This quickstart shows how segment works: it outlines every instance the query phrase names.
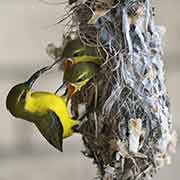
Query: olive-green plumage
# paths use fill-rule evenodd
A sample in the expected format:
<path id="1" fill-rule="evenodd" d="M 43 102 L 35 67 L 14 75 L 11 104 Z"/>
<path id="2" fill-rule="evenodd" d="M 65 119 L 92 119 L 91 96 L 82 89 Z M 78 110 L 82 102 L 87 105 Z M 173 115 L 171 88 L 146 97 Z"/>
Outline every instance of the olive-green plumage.
<path id="1" fill-rule="evenodd" d="M 10 113 L 14 116 L 34 123 L 49 143 L 62 152 L 62 139 L 71 136 L 73 133 L 76 126 L 77 128 L 79 121 L 72 119 L 69 113 L 64 99 L 61 97 L 49 92 L 31 92 L 31 86 L 40 75 L 41 73 L 36 72 L 29 80 L 23 83 L 17 85 L 12 88 L 8 94 L 6 101 L 6 106 Z"/>
<path id="2" fill-rule="evenodd" d="M 99 66 L 103 63 L 103 59 L 104 51 L 100 47 L 98 51 L 96 47 L 91 47 L 84 44 L 83 43 L 80 38 L 72 39 L 67 37 L 66 40 L 64 47 L 55 48 L 54 44 L 50 44 L 48 50 L 48 54 L 49 54 L 57 59 L 63 60 L 64 64 L 64 65 L 63 69 L 61 63 L 60 68 L 64 71 L 63 84 L 56 90 L 55 94 L 62 88 L 67 85 L 67 83 L 72 85 L 74 88 L 73 94 L 74 93 L 82 88 L 88 81 L 94 77 Z M 69 94 L 67 99 L 69 99 L 71 95 L 70 96 Z"/>
<path id="3" fill-rule="evenodd" d="M 68 87 L 66 92 L 67 94 L 67 102 L 76 92 L 81 90 L 82 87 L 86 85 L 89 81 L 90 80 L 95 76 L 99 68 L 99 67 L 97 64 L 89 62 L 82 62 L 74 64 L 73 65 L 72 61 L 67 59 L 65 64 L 66 64 L 64 68 L 63 84 L 56 90 L 56 93 L 62 88 L 65 86 L 67 86 Z"/>
<path id="4" fill-rule="evenodd" d="M 99 47 L 99 52 L 96 47 L 91 47 L 83 44 L 81 40 L 78 37 L 77 39 L 71 40 L 67 43 L 63 50 L 62 56 L 65 60 L 67 59 L 71 59 L 73 63 L 74 64 L 86 62 L 97 64 L 97 65 L 101 65 L 103 61 L 102 56 L 104 56 L 104 51 L 100 48 Z"/>
<path id="5" fill-rule="evenodd" d="M 55 58 L 56 59 L 58 59 L 57 54 L 59 53 L 54 53 L 61 51 L 59 59 L 64 61 L 64 65 L 63 69 L 61 65 L 60 64 L 61 70 L 62 68 L 64 72 L 63 83 L 56 91 L 55 94 L 61 89 L 69 84 L 68 89 L 72 89 L 70 90 L 65 91 L 68 92 L 67 96 L 67 100 L 69 100 L 75 92 L 79 91 L 88 81 L 94 77 L 98 69 L 103 62 L 103 58 L 102 55 L 104 54 L 102 49 L 101 48 L 101 53 L 99 53 L 96 47 L 91 47 L 83 44 L 79 37 L 73 40 L 71 39 L 67 40 L 63 48 L 54 48 L 53 44 L 52 47 L 48 49 L 50 50 L 48 51 L 53 50 Z"/>
<path id="6" fill-rule="evenodd" d="M 73 85 L 70 87 L 74 86 L 74 90 L 70 94 L 66 95 L 69 97 L 66 99 L 70 99 L 73 94 L 77 91 L 81 89 L 88 81 L 94 77 L 99 67 L 102 63 L 102 57 L 99 56 L 96 50 L 96 48 L 84 46 L 82 42 L 78 39 L 74 39 L 76 40 L 69 41 L 65 47 L 63 53 L 62 57 L 64 58 L 64 69 L 63 85 L 62 85 L 57 89 L 56 93 L 63 87 L 68 84 L 66 83 Z"/>
<path id="7" fill-rule="evenodd" d="M 100 56 L 97 54 L 99 54 L 97 50 L 96 49 L 96 48 L 84 45 L 80 39 L 78 38 L 77 38 L 73 40 L 69 40 L 66 44 L 63 50 L 62 55 L 63 58 L 70 58 L 84 55 L 91 56 L 97 56 L 95 57 Z"/>
<path id="8" fill-rule="evenodd" d="M 68 82 L 77 86 L 77 90 L 80 90 L 88 81 L 94 77 L 98 69 L 98 66 L 96 64 L 90 63 L 81 63 L 73 65 L 71 67 L 64 72 L 64 77 L 63 79 Z"/>

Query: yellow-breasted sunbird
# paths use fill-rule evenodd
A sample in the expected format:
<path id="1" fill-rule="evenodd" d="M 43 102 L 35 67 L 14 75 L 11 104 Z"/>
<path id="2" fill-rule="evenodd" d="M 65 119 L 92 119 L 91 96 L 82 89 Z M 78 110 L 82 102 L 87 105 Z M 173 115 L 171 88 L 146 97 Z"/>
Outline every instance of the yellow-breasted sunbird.
<path id="1" fill-rule="evenodd" d="M 35 124 L 41 133 L 46 139 L 49 143 L 62 152 L 63 148 L 63 139 L 72 135 L 76 130 L 78 126 L 79 121 L 72 119 L 65 102 L 64 98 L 49 92 L 42 91 L 36 92 L 31 92 L 31 88 L 36 79 L 43 73 L 53 66 L 48 66 L 43 68 L 32 75 L 28 80 L 13 87 L 8 94 L 6 101 L 6 106 L 7 108 L 13 116 L 26 120 Z"/>

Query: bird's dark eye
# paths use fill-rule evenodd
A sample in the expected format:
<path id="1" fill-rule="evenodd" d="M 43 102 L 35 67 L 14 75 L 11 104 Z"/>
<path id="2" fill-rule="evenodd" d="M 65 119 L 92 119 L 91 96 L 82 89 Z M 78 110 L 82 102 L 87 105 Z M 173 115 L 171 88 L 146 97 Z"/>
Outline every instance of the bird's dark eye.
<path id="1" fill-rule="evenodd" d="M 73 57 L 76 57 L 84 55 L 85 51 L 85 48 L 81 48 L 79 49 L 74 52 L 73 53 Z"/>
<path id="2" fill-rule="evenodd" d="M 76 57 L 80 55 L 80 52 L 74 52 L 73 55 L 73 57 Z"/>
<path id="3" fill-rule="evenodd" d="M 25 100 L 26 98 L 26 92 L 25 90 L 21 96 L 21 100 Z"/>
<path id="4" fill-rule="evenodd" d="M 80 78 L 76 81 L 79 82 L 83 81 L 83 78 Z"/>

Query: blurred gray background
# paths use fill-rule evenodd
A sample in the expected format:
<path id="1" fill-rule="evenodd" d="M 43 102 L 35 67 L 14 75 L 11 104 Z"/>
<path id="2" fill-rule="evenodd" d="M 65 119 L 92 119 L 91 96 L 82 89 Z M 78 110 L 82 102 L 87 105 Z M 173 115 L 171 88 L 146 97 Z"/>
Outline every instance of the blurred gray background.
<path id="1" fill-rule="evenodd" d="M 36 70 L 43 66 L 51 63 L 52 61 L 47 55 L 45 51 L 46 45 L 50 42 L 60 45 L 62 34 L 65 27 L 52 25 L 60 19 L 64 11 L 63 6 L 53 6 L 42 3 L 40 0 L 0 0 L 0 91 L 1 107 L 0 111 L 1 115 L 0 132 L 0 180 L 50 180 L 48 179 L 57 180 L 61 179 L 72 180 L 81 180 L 83 179 L 90 180 L 94 178 L 96 174 L 95 168 L 92 164 L 92 160 L 84 158 L 80 151 L 83 147 L 80 136 L 76 135 L 69 139 L 65 140 L 63 153 L 58 152 L 48 144 L 33 125 L 27 122 L 13 118 L 5 108 L 5 102 L 6 96 L 10 88 L 17 83 L 24 81 L 27 78 Z M 173 119 L 175 128 L 179 133 L 180 123 L 180 111 L 177 110 L 180 106 L 180 64 L 179 60 L 180 56 L 180 23 L 179 19 L 180 11 L 180 0 L 158 0 L 153 2 L 156 7 L 156 23 L 166 26 L 167 30 L 165 38 L 165 53 L 164 58 L 167 83 L 169 95 L 171 99 Z M 173 161 L 172 165 L 164 168 L 156 175 L 155 180 L 169 180 L 170 178 L 174 180 L 179 180 L 178 163 L 180 159 L 180 154 L 178 154 L 180 147 L 178 143 L 177 149 L 177 154 L 173 156 Z M 42 79 L 36 83 L 36 88 L 54 91 L 58 85 L 61 78 L 60 75 L 54 72 L 44 75 Z M 52 2 L 61 2 L 64 0 L 48 0 Z"/>

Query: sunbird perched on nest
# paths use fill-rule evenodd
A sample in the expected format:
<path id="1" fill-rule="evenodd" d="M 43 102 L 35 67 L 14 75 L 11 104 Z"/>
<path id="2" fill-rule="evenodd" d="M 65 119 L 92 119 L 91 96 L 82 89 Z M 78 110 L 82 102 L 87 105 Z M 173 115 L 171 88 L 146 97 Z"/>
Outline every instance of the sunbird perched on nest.
<path id="1" fill-rule="evenodd" d="M 79 121 L 72 119 L 69 113 L 64 99 L 61 97 L 49 92 L 42 92 L 44 91 L 36 92 L 32 92 L 31 89 L 33 84 L 38 77 L 43 73 L 52 67 L 56 62 L 52 66 L 48 66 L 38 71 L 31 76 L 28 80 L 13 87 L 8 94 L 6 101 L 6 106 L 7 108 L 13 116 L 26 120 L 35 124 L 41 133 L 46 139 L 49 143 L 59 150 L 63 152 L 63 139 L 72 135 L 78 128 Z"/>

